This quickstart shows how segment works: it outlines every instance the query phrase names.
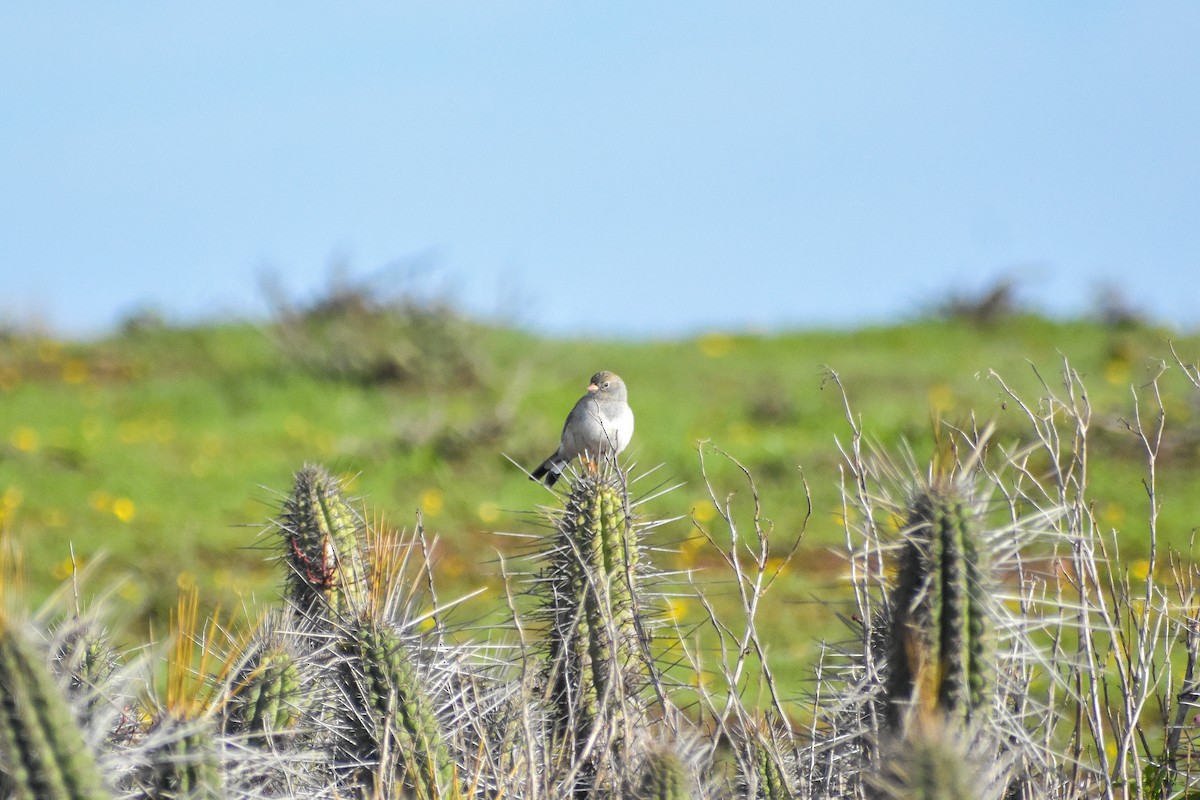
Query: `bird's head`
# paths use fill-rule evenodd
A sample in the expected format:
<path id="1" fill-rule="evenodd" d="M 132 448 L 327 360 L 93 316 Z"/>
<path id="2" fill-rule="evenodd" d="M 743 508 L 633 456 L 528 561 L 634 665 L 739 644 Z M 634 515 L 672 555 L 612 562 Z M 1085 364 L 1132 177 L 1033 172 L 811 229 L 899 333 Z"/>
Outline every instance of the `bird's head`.
<path id="1" fill-rule="evenodd" d="M 602 371 L 593 375 L 586 390 L 590 393 L 598 393 L 604 395 L 611 395 L 623 396 L 625 392 L 625 386 L 621 378 L 613 372 L 607 371 Z"/>

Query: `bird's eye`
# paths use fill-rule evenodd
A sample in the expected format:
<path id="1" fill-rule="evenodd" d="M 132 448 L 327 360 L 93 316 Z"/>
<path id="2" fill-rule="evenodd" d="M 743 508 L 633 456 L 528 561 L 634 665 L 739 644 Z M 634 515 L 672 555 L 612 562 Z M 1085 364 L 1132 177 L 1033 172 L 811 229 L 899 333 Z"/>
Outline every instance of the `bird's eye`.
<path id="1" fill-rule="evenodd" d="M 610 382 L 606 381 L 602 384 L 602 388 L 606 388 L 605 389 L 609 388 Z"/>

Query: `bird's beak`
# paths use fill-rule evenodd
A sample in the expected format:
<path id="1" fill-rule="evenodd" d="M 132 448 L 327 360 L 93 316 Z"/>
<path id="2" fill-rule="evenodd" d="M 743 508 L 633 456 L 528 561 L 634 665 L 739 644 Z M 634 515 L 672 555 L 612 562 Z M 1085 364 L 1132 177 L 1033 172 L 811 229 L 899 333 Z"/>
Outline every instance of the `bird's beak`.
<path id="1" fill-rule="evenodd" d="M 592 393 L 597 392 L 599 388 L 597 384 L 592 383 L 588 385 L 587 390 L 588 393 Z"/>

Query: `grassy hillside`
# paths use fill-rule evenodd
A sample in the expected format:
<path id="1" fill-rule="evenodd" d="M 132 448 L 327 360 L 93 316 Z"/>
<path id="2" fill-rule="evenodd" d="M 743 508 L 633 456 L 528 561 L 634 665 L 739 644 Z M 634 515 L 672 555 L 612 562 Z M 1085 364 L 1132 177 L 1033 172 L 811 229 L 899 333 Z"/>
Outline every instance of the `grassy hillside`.
<path id="1" fill-rule="evenodd" d="M 681 518 L 661 528 L 660 539 L 682 551 L 660 554 L 663 568 L 706 568 L 702 578 L 717 587 L 726 577 L 703 551 L 685 543 L 696 525 L 720 527 L 700 471 L 698 442 L 710 442 L 741 461 L 753 475 L 778 542 L 804 532 L 801 553 L 774 594 L 769 633 L 781 662 L 794 668 L 812 655 L 816 637 L 833 629 L 833 613 L 811 600 L 838 598 L 840 563 L 831 553 L 844 539 L 839 500 L 839 441 L 849 438 L 843 399 L 828 374 L 835 370 L 868 436 L 890 450 L 908 441 L 920 460 L 929 457 L 934 416 L 954 424 L 996 422 L 1002 443 L 1025 437 L 1026 422 L 989 374 L 994 371 L 1027 400 L 1040 397 L 1039 375 L 1057 388 L 1064 357 L 1082 374 L 1094 412 L 1092 482 L 1100 520 L 1122 530 L 1126 559 L 1141 558 L 1148 503 L 1142 483 L 1145 456 L 1120 422 L 1132 412 L 1133 391 L 1173 361 L 1165 331 L 1014 316 L 984 327 L 965 321 L 927 321 L 850 331 L 808 331 L 766 335 L 710 333 L 689 339 L 645 342 L 550 340 L 516 330 L 475 325 L 438 310 L 427 319 L 390 327 L 371 315 L 295 320 L 278 328 L 235 323 L 187 329 L 138 325 L 102 342 L 77 343 L 13 334 L 0 341 L 0 510 L 4 528 L 23 542 L 35 602 L 69 573 L 70 554 L 84 564 L 105 555 L 97 588 L 121 574 L 119 597 L 145 619 L 163 620 L 180 587 L 198 584 L 209 605 L 238 606 L 248 595 L 275 597 L 278 578 L 258 537 L 302 463 L 317 462 L 353 478 L 352 489 L 396 527 L 412 526 L 419 511 L 429 532 L 440 535 L 440 572 L 445 594 L 487 587 L 466 613 L 483 615 L 500 604 L 495 553 L 520 551 L 520 543 L 498 532 L 539 533 L 537 507 L 558 501 L 511 462 L 530 470 L 554 447 L 565 414 L 595 370 L 612 368 L 627 380 L 638 429 L 628 453 L 639 473 L 659 468 L 637 485 L 645 495 L 660 485 L 682 485 L 642 505 L 649 516 Z M 1200 494 L 1196 490 L 1200 413 L 1195 389 L 1173 370 L 1161 383 L 1171 447 L 1158 466 L 1161 536 L 1185 551 L 1200 519 Z M 718 498 L 735 491 L 739 516 L 749 513 L 749 491 L 734 465 L 708 449 L 705 463 Z M 1173 341 L 1185 363 L 1200 360 L 1200 338 Z"/>

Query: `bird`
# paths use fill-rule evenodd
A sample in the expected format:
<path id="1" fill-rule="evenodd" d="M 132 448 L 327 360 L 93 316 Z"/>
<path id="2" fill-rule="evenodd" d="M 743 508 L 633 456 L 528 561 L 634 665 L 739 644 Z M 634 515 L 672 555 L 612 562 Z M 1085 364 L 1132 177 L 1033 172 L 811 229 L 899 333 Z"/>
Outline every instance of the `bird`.
<path id="1" fill-rule="evenodd" d="M 631 438 L 634 430 L 634 415 L 627 401 L 627 387 L 619 376 L 609 371 L 600 371 L 591 376 L 586 392 L 576 403 L 566 418 L 558 448 L 531 473 L 531 479 L 544 482 L 549 488 L 555 484 L 568 464 L 581 456 L 593 461 L 607 455 L 615 456 L 624 450 Z"/>

